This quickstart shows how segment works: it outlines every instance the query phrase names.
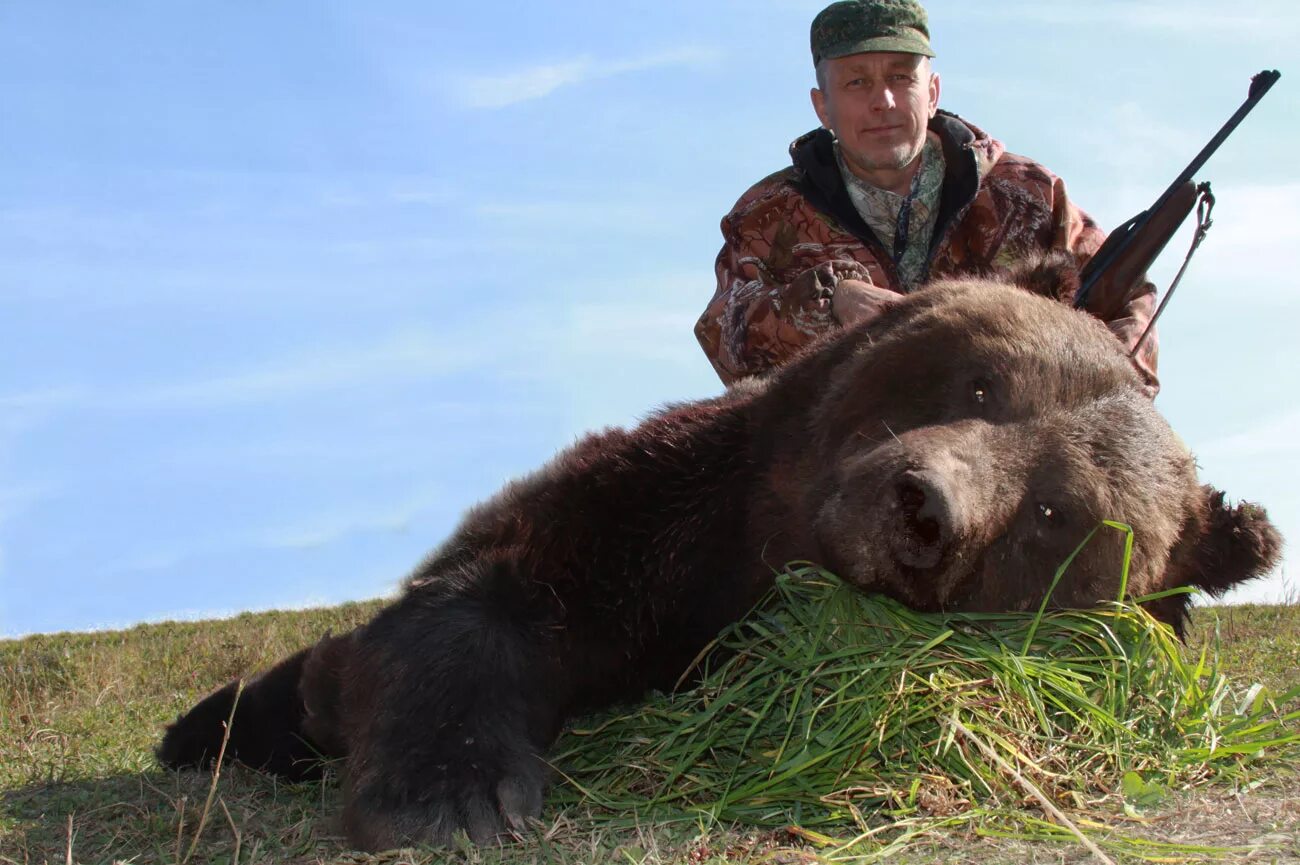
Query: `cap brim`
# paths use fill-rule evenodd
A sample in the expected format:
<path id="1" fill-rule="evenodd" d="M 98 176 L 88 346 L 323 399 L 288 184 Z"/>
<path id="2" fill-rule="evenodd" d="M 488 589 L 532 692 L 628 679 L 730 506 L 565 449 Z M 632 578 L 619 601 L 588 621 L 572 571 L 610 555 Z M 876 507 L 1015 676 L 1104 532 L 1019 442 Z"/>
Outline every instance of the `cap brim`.
<path id="1" fill-rule="evenodd" d="M 912 53 L 932 58 L 937 56 L 925 41 L 915 38 L 895 36 L 883 36 L 835 46 L 822 54 L 822 59 L 834 59 L 860 53 L 883 52 Z"/>

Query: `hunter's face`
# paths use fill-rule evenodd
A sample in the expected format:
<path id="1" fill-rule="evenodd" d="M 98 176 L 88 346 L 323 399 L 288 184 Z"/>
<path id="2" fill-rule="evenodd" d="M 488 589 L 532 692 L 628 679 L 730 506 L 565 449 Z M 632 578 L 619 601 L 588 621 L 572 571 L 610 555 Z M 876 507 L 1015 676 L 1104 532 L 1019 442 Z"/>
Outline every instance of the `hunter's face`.
<path id="1" fill-rule="evenodd" d="M 822 124 L 836 135 L 844 158 L 854 172 L 875 185 L 888 189 L 898 185 L 902 173 L 904 186 L 924 146 L 928 122 L 937 109 L 939 94 L 939 76 L 931 71 L 928 58 L 917 54 L 875 52 L 857 54 L 822 61 L 820 87 L 812 90 L 813 105 Z"/>

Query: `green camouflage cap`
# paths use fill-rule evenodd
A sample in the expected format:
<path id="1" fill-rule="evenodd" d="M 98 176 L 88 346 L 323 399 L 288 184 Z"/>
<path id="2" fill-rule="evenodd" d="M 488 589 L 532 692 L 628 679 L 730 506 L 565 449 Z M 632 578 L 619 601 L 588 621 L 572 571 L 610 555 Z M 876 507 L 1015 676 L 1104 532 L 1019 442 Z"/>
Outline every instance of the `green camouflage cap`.
<path id="1" fill-rule="evenodd" d="M 814 66 L 822 61 L 864 52 L 896 52 L 935 56 L 930 46 L 927 15 L 923 7 L 914 0 L 843 0 L 831 4 L 817 15 L 811 26 L 811 44 Z"/>

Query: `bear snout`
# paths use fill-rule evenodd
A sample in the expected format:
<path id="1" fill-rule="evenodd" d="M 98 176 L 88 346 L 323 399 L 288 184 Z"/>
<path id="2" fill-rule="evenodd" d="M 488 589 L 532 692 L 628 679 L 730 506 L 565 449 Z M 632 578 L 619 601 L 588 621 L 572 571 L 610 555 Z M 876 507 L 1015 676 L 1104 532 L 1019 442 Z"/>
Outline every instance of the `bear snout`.
<path id="1" fill-rule="evenodd" d="M 891 538 L 891 548 L 896 561 L 905 566 L 918 569 L 933 569 L 941 563 L 953 537 L 956 524 L 954 500 L 942 478 L 933 472 L 908 470 L 902 473 L 895 481 L 893 487 L 894 504 L 897 512 L 897 524 Z"/>

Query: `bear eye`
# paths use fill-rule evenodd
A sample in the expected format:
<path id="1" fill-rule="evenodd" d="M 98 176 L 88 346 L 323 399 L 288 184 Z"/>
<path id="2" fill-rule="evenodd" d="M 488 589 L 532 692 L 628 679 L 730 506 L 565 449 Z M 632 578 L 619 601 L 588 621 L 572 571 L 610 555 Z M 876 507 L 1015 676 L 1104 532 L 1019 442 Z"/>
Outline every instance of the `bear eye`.
<path id="1" fill-rule="evenodd" d="M 1063 518 L 1062 512 L 1056 505 L 1046 502 L 1038 502 L 1037 507 L 1038 515 L 1040 519 L 1049 524 L 1055 525 L 1060 523 Z"/>
<path id="2" fill-rule="evenodd" d="M 981 379 L 977 379 L 970 383 L 970 394 L 973 401 L 980 406 L 986 406 L 991 399 L 991 389 L 987 381 Z"/>

